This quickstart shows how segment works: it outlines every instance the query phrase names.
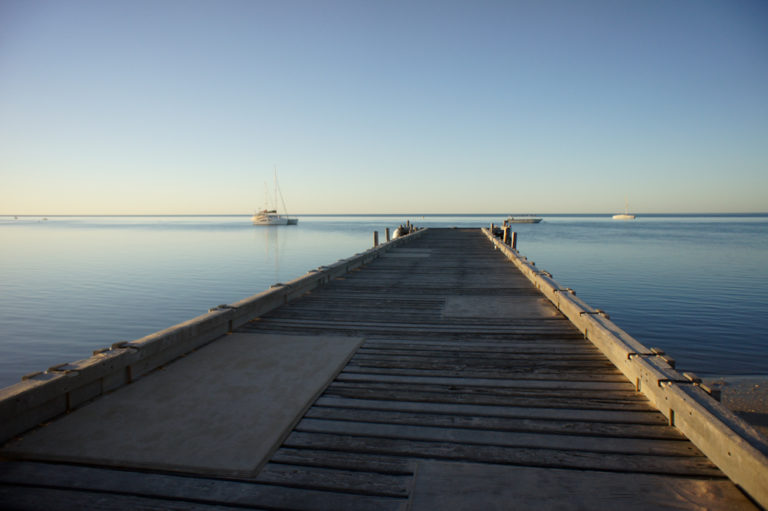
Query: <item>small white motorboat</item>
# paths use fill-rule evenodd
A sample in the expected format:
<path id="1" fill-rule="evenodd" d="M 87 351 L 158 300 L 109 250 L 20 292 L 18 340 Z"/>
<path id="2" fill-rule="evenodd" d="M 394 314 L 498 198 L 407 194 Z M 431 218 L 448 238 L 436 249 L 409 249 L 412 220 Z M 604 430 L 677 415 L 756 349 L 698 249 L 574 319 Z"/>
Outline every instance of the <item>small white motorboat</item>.
<path id="1" fill-rule="evenodd" d="M 527 223 L 538 223 L 542 221 L 542 217 L 528 216 L 520 216 L 516 217 L 510 216 L 505 220 L 505 224 L 513 224 L 518 223 L 516 224 Z"/>

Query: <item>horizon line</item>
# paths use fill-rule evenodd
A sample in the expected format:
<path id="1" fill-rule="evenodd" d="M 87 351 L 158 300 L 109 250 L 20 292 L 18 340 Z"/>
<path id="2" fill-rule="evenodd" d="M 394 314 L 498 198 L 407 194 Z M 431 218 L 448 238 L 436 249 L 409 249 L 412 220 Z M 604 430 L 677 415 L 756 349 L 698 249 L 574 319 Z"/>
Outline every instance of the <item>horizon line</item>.
<path id="1" fill-rule="evenodd" d="M 532 213 L 511 213 L 507 212 L 475 213 L 411 213 L 303 213 L 281 214 L 285 216 L 418 216 L 422 217 L 431 216 L 605 216 L 617 214 L 614 212 L 588 212 Z M 0 217 L 127 217 L 131 216 L 180 217 L 186 216 L 190 217 L 197 216 L 252 216 L 252 213 L 35 213 L 9 214 L 0 212 Z M 673 216 L 677 215 L 688 216 L 727 215 L 768 215 L 768 211 L 747 211 L 725 212 L 710 211 L 712 212 L 633 212 L 632 214 L 638 216 Z"/>

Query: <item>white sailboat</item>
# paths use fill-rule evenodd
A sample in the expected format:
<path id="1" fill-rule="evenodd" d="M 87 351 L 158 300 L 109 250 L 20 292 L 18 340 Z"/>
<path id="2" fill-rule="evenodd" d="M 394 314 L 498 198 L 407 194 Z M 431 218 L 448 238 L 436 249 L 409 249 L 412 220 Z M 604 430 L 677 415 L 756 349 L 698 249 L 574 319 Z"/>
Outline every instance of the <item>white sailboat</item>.
<path id="1" fill-rule="evenodd" d="M 628 202 L 626 198 L 625 201 L 625 208 L 624 213 L 616 214 L 611 217 L 615 220 L 633 220 L 637 217 L 633 214 L 629 214 L 628 209 Z"/>
<path id="2" fill-rule="evenodd" d="M 251 219 L 254 225 L 276 226 L 277 225 L 297 225 L 299 219 L 290 217 L 286 214 L 288 213 L 282 214 L 278 213 L 277 209 L 271 209 L 267 206 L 266 208 L 256 212 Z M 276 169 L 275 168 L 274 179 L 274 202 L 276 207 L 278 194 L 279 194 L 283 208 L 283 211 L 286 211 L 285 203 L 277 181 Z"/>

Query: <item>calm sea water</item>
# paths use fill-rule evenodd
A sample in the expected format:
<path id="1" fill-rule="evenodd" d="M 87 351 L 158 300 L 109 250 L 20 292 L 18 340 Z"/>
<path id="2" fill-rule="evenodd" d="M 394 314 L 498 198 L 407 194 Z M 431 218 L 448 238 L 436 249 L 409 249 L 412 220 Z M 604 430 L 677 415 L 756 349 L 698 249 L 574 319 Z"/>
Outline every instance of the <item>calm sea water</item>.
<path id="1" fill-rule="evenodd" d="M 296 227 L 253 227 L 248 216 L 108 217 L 0 217 L 0 387 L 15 383 L 24 374 L 88 356 L 93 350 L 119 341 L 135 339 L 206 312 L 212 306 L 232 302 L 264 290 L 275 282 L 290 280 L 310 270 L 367 249 L 372 243 L 372 232 L 411 221 L 420 226 L 483 226 L 503 220 L 504 215 L 473 216 L 303 216 Z M 660 346 L 677 359 L 679 368 L 705 375 L 768 375 L 768 215 L 742 216 L 643 216 L 629 223 L 596 216 L 548 216 L 538 225 L 517 225 L 519 250 L 590 304 L 607 311 L 617 324 L 648 346 Z"/>

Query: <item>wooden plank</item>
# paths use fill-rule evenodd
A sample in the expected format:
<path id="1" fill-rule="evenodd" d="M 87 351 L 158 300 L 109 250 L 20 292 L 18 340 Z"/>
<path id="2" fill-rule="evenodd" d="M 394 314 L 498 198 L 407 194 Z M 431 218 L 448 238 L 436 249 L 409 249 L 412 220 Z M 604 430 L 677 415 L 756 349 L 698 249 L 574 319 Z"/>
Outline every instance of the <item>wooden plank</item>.
<path id="1" fill-rule="evenodd" d="M 385 300 L 394 302 L 399 301 L 410 301 L 416 303 L 422 303 L 442 302 L 447 294 L 458 296 L 521 296 L 540 297 L 540 293 L 525 280 L 518 280 L 503 287 L 485 288 L 477 286 L 458 287 L 454 286 L 435 289 L 423 289 L 417 293 L 412 290 L 395 287 L 375 286 L 366 289 L 361 286 L 351 287 L 346 282 L 333 282 L 303 298 L 302 305 L 287 304 L 288 307 L 303 307 L 304 303 L 314 306 L 323 307 L 327 304 L 352 305 L 361 301 L 376 302 Z M 366 267 L 365 271 L 371 271 L 377 263 Z M 444 268 L 440 271 L 450 271 Z"/>
<path id="2" fill-rule="evenodd" d="M 41 489 L 67 490 L 75 495 L 72 502 L 78 502 L 78 498 L 88 503 L 94 494 L 107 499 L 128 495 L 145 499 L 157 499 L 167 503 L 179 502 L 204 505 L 267 508 L 294 508 L 320 511 L 347 510 L 401 510 L 405 501 L 402 497 L 392 497 L 344 491 L 327 491 L 308 488 L 296 488 L 275 484 L 267 484 L 248 481 L 238 481 L 119 470 L 113 470 L 71 465 L 52 465 L 41 463 L 3 463 L 0 472 L 0 488 L 18 488 L 9 494 L 9 498 L 21 498 L 20 492 L 36 492 Z M 30 509 L 59 509 L 55 506 L 47 508 L 30 506 Z M 108 504 L 101 509 L 111 509 Z"/>
<path id="3" fill-rule="evenodd" d="M 560 342 L 512 343 L 488 343 L 484 346 L 479 343 L 464 341 L 451 344 L 426 341 L 419 343 L 411 341 L 396 343 L 391 341 L 386 343 L 375 340 L 368 340 L 361 348 L 361 352 L 373 354 L 378 353 L 404 352 L 418 354 L 429 353 L 436 351 L 465 355 L 487 355 L 491 354 L 508 356 L 515 355 L 547 354 L 556 349 L 561 354 L 588 355 L 602 355 L 595 347 L 571 340 L 565 340 Z"/>
<path id="4" fill-rule="evenodd" d="M 468 368 L 458 369 L 440 369 L 408 368 L 392 366 L 362 366 L 351 361 L 345 368 L 342 374 L 381 375 L 410 376 L 471 378 L 495 380 L 510 380 L 523 379 L 527 381 L 539 381 L 586 383 L 615 383 L 623 385 L 628 381 L 618 370 L 608 373 L 590 373 L 556 372 L 550 373 L 542 372 L 534 373 L 514 374 L 508 371 L 498 370 L 477 370 Z"/>
<path id="5" fill-rule="evenodd" d="M 511 375 L 506 378 L 478 378 L 467 376 L 434 375 L 424 376 L 418 375 L 378 374 L 371 372 L 350 372 L 345 370 L 338 375 L 335 381 L 336 386 L 356 386 L 372 388 L 385 387 L 396 389 L 404 389 L 452 392 L 460 391 L 506 395 L 529 394 L 533 395 L 586 396 L 597 394 L 607 397 L 618 397 L 646 401 L 645 397 L 634 389 L 630 382 L 552 380 L 544 378 L 528 378 L 524 375 Z"/>
<path id="6" fill-rule="evenodd" d="M 401 362 L 407 366 L 413 366 L 421 363 L 428 366 L 436 364 L 455 365 L 461 365 L 467 368 L 538 368 L 555 367 L 559 370 L 571 368 L 578 370 L 586 368 L 600 369 L 604 368 L 615 369 L 615 366 L 597 358 L 581 359 L 574 359 L 566 357 L 548 356 L 538 357 L 534 356 L 518 357 L 464 357 L 447 354 L 435 353 L 434 357 L 399 355 L 368 355 L 364 353 L 356 353 L 353 359 L 355 363 L 361 364 L 374 363 L 396 363 Z"/>
<path id="7" fill-rule="evenodd" d="M 621 374 L 614 366 L 596 361 L 588 364 L 573 364 L 566 360 L 560 361 L 532 361 L 528 363 L 520 361 L 497 359 L 490 359 L 470 361 L 465 361 L 459 358 L 411 359 L 404 357 L 366 357 L 357 355 L 350 359 L 352 363 L 362 367 L 398 367 L 415 369 L 472 370 L 487 370 L 504 371 L 510 373 L 548 373 L 565 372 L 574 374 L 598 372 L 605 374 Z"/>
<path id="8" fill-rule="evenodd" d="M 551 386 L 525 385 L 495 385 L 471 383 L 467 384 L 458 377 L 446 383 L 422 381 L 398 381 L 394 380 L 378 381 L 367 379 L 355 379 L 337 378 L 328 388 L 333 389 L 347 388 L 354 389 L 381 389 L 439 393 L 447 395 L 459 394 L 483 396 L 500 396 L 523 397 L 584 399 L 588 400 L 597 399 L 616 402 L 647 403 L 647 399 L 641 394 L 631 389 L 567 388 Z"/>
<path id="9" fill-rule="evenodd" d="M 502 355 L 483 358 L 479 357 L 474 360 L 471 360 L 472 364 L 465 363 L 461 364 L 463 359 L 460 354 L 452 355 L 448 353 L 442 357 L 418 357 L 396 356 L 388 357 L 384 355 L 368 355 L 362 352 L 357 359 L 363 364 L 371 364 L 390 365 L 402 361 L 404 369 L 418 369 L 417 365 L 422 364 L 425 370 L 429 370 L 431 365 L 437 363 L 448 366 L 460 364 L 468 371 L 487 371 L 506 366 L 516 367 L 527 365 L 521 361 L 516 362 L 513 358 Z M 615 370 L 620 379 L 613 379 L 617 381 L 629 381 L 614 366 L 603 364 L 598 360 L 590 365 L 601 367 L 607 367 Z M 558 363 L 562 366 L 567 359 L 557 359 L 549 360 L 545 359 L 541 362 Z M 571 364 L 576 369 L 583 364 Z M 350 367 L 355 367 L 356 362 L 350 362 Z M 496 362 L 495 366 L 489 363 Z"/>
<path id="10" fill-rule="evenodd" d="M 405 456 L 383 456 L 376 454 L 370 454 L 342 451 L 331 451 L 323 450 L 317 451 L 310 449 L 294 449 L 286 447 L 282 447 L 273 455 L 272 462 L 300 466 L 332 468 L 346 470 L 362 471 L 411 477 L 416 469 L 417 461 Z"/>
<path id="11" fill-rule="evenodd" d="M 64 511 L 102 511 L 106 510 L 117 511 L 133 511 L 137 510 L 152 511 L 230 511 L 235 508 L 229 506 L 209 505 L 180 499 L 176 500 L 154 499 L 122 494 L 66 490 L 42 487 L 10 486 L 0 484 L 0 503 L 5 510 L 45 511 L 49 510 Z"/>
<path id="12" fill-rule="evenodd" d="M 597 349 L 587 341 L 582 338 L 570 338 L 566 337 L 560 338 L 540 339 L 535 341 L 525 340 L 514 341 L 510 340 L 487 340 L 465 339 L 458 340 L 452 339 L 424 339 L 404 337 L 400 339 L 396 339 L 377 337 L 368 338 L 364 345 L 365 349 L 387 349 L 391 348 L 402 349 L 430 350 L 438 348 L 444 351 L 455 351 L 459 353 L 470 351 L 480 351 L 498 353 L 510 353 L 539 352 L 553 349 L 568 350 L 591 353 L 600 353 Z"/>
<path id="13" fill-rule="evenodd" d="M 338 326 L 332 321 L 322 324 L 290 325 L 272 321 L 268 319 L 263 319 L 257 322 L 252 322 L 237 331 L 248 333 L 286 333 L 300 335 L 307 334 L 361 336 L 369 337 L 378 336 L 388 336 L 395 332 L 410 336 L 418 335 L 425 339 L 450 337 L 460 339 L 471 337 L 479 339 L 527 340 L 536 341 L 549 336 L 559 338 L 563 336 L 562 332 L 529 331 L 525 332 L 515 328 L 491 330 L 481 330 L 471 327 L 454 328 L 447 330 L 441 330 L 417 327 L 406 328 L 368 327 L 363 323 L 352 326 Z"/>
<path id="14" fill-rule="evenodd" d="M 613 391 L 619 391 L 638 394 L 630 382 L 592 381 L 570 381 L 518 378 L 514 379 L 508 378 L 484 378 L 453 376 L 392 375 L 371 373 L 351 372 L 346 369 L 336 377 L 336 381 L 343 382 L 370 382 L 383 383 L 390 382 L 395 383 L 474 386 L 481 387 L 539 389 L 562 390 L 580 390 L 608 392 Z"/>
<path id="15" fill-rule="evenodd" d="M 563 350 L 553 351 L 540 348 L 536 351 L 530 350 L 514 353 L 510 352 L 482 351 L 476 350 L 472 351 L 466 350 L 462 352 L 454 350 L 444 350 L 436 348 L 429 350 L 420 350 L 410 349 L 406 350 L 388 349 L 372 349 L 363 347 L 357 351 L 357 357 L 374 359 L 379 358 L 404 357 L 409 359 L 428 358 L 446 358 L 450 359 L 459 357 L 466 361 L 494 359 L 503 357 L 520 362 L 524 362 L 532 360 L 567 360 L 575 363 L 584 362 L 599 362 L 604 363 L 605 359 L 599 352 L 592 352 Z"/>
<path id="16" fill-rule="evenodd" d="M 491 395 L 480 395 L 458 392 L 447 394 L 440 392 L 434 392 L 415 390 L 399 390 L 388 388 L 345 387 L 333 382 L 323 395 L 372 400 L 402 400 L 414 402 L 434 403 L 470 404 L 536 408 L 562 408 L 596 410 L 617 410 L 656 411 L 648 403 L 634 399 L 614 399 L 603 397 L 556 397 L 544 396 L 538 397 Z"/>
<path id="17" fill-rule="evenodd" d="M 522 418 L 556 420 L 574 420 L 623 424 L 647 424 L 652 425 L 667 424 L 667 420 L 657 410 L 592 410 L 538 407 L 515 407 L 491 405 L 480 405 L 468 403 L 448 403 L 424 402 L 401 400 L 374 400 L 350 398 L 339 396 L 323 395 L 315 403 L 316 405 L 375 410 L 414 411 L 421 411 L 471 416 L 478 416 L 508 418 Z"/>
<path id="18" fill-rule="evenodd" d="M 372 471 L 354 470 L 344 470 L 333 468 L 308 467 L 300 465 L 269 463 L 259 474 L 256 480 L 263 483 L 270 483 L 285 486 L 318 490 L 332 491 L 388 497 L 407 498 L 412 480 L 412 474 L 400 475 L 384 474 Z"/>
<path id="19" fill-rule="evenodd" d="M 704 457 L 689 456 L 685 457 L 630 454 L 598 453 L 517 447 L 475 445 L 447 442 L 438 442 L 316 433 L 292 432 L 283 445 L 293 448 L 309 448 L 317 450 L 346 451 L 361 453 L 402 456 L 425 459 L 436 459 L 558 468 L 604 470 L 619 472 L 630 472 L 715 477 L 723 477 L 722 473 Z"/>
<path id="20" fill-rule="evenodd" d="M 366 409 L 329 407 L 316 405 L 307 412 L 305 418 L 331 419 L 358 422 L 366 422 L 422 426 L 445 427 L 516 432 L 533 432 L 543 434 L 557 434 L 586 435 L 598 437 L 617 437 L 680 440 L 685 439 L 678 431 L 661 423 L 652 425 L 644 424 L 621 424 L 589 421 L 491 417 L 478 415 L 463 415 L 443 413 L 411 412 L 392 410 L 370 410 Z"/>
<path id="21" fill-rule="evenodd" d="M 396 354 L 381 353 L 371 354 L 360 352 L 355 353 L 355 360 L 362 361 L 401 361 L 412 364 L 422 362 L 426 363 L 437 362 L 456 364 L 460 363 L 470 367 L 523 367 L 544 366 L 548 364 L 561 366 L 584 367 L 615 367 L 604 359 L 593 355 L 585 356 L 536 355 L 504 356 L 467 356 L 459 355 L 449 352 L 442 352 L 436 351 L 432 356 L 426 355 L 413 355 L 408 353 Z"/>
<path id="22" fill-rule="evenodd" d="M 329 320 L 326 315 L 315 319 L 302 320 L 291 318 L 266 317 L 261 320 L 260 325 L 268 324 L 295 327 L 330 328 L 351 330 L 356 329 L 381 330 L 387 332 L 403 331 L 408 332 L 423 332 L 431 334 L 460 331 L 470 334 L 498 333 L 507 334 L 514 334 L 529 333 L 558 335 L 570 329 L 568 324 L 564 320 L 544 319 L 533 321 L 523 320 L 500 322 L 496 325 L 480 321 L 473 323 L 466 321 L 442 321 L 438 323 L 430 323 L 422 318 L 415 317 L 413 322 L 388 322 L 368 320 L 357 317 L 355 321 L 337 319 Z"/>
<path id="23" fill-rule="evenodd" d="M 396 333 L 421 336 L 425 338 L 449 335 L 455 336 L 459 335 L 467 337 L 504 336 L 505 339 L 537 339 L 541 337 L 561 337 L 563 333 L 562 329 L 556 325 L 513 325 L 509 324 L 496 326 L 476 325 L 461 323 L 452 323 L 428 324 L 421 322 L 389 324 L 371 321 L 347 322 L 320 319 L 303 321 L 294 321 L 275 318 L 263 318 L 257 323 L 260 328 L 305 329 L 351 332 L 363 331 L 378 335 L 389 335 Z M 243 332 L 248 332 L 255 323 L 250 323 L 243 328 Z"/>
<path id="24" fill-rule="evenodd" d="M 474 336 L 482 338 L 488 336 L 501 336 L 512 339 L 530 339 L 563 335 L 559 329 L 545 326 L 535 327 L 509 325 L 491 326 L 481 326 L 445 323 L 433 326 L 423 323 L 403 323 L 387 325 L 371 321 L 363 321 L 356 323 L 344 323 L 337 321 L 327 321 L 317 320 L 301 322 L 288 321 L 266 318 L 259 325 L 264 328 L 303 329 L 323 330 L 337 332 L 351 332 L 350 336 L 357 332 L 365 332 L 369 334 L 391 334 L 395 332 L 411 335 L 419 335 L 426 338 L 444 335 L 461 336 Z"/>
<path id="25" fill-rule="evenodd" d="M 566 451 L 577 451 L 594 453 L 639 454 L 667 456 L 703 456 L 690 442 L 675 440 L 643 439 L 622 437 L 558 434 L 548 434 L 508 431 L 457 428 L 444 425 L 437 426 L 392 424 L 309 418 L 305 418 L 293 430 L 298 432 L 327 433 L 395 439 L 460 443 L 468 445 L 479 445 L 546 449 Z"/>
<path id="26" fill-rule="evenodd" d="M 479 378 L 455 376 L 428 376 L 394 375 L 370 373 L 352 372 L 345 370 L 336 377 L 336 381 L 343 382 L 352 382 L 401 383 L 437 385 L 459 385 L 481 387 L 530 389 L 575 390 L 609 392 L 624 392 L 635 395 L 644 400 L 643 394 L 638 394 L 633 385 L 629 382 L 593 381 L 571 381 L 518 378 Z"/>

